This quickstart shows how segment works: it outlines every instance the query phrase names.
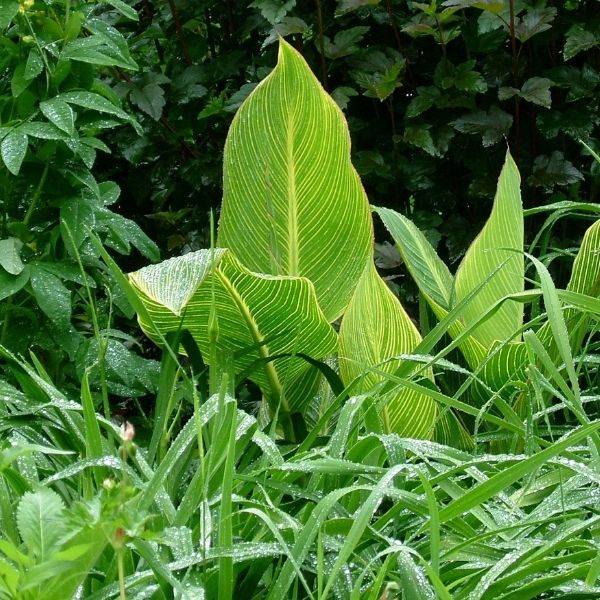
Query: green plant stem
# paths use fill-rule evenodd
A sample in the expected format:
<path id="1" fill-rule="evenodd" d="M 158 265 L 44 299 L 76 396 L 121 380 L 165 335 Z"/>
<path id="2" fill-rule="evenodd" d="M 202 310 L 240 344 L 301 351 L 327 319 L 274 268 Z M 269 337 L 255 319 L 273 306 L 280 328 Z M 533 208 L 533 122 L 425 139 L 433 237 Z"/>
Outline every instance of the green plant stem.
<path id="1" fill-rule="evenodd" d="M 37 205 L 49 171 L 49 163 L 46 163 L 43 170 L 42 175 L 39 181 L 34 193 L 30 204 L 23 220 L 23 225 L 28 225 Z"/>
<path id="2" fill-rule="evenodd" d="M 118 550 L 117 555 L 118 581 L 119 579 L 119 596 L 120 600 L 126 600 L 125 580 L 124 573 L 124 567 L 123 550 L 122 548 Z"/>

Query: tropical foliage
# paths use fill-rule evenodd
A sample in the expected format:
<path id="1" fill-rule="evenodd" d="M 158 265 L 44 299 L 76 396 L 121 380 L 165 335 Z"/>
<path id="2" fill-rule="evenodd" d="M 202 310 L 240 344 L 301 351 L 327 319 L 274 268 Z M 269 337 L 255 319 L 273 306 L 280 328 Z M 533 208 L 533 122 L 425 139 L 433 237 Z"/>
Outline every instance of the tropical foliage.
<path id="1" fill-rule="evenodd" d="M 315 13 L 292 1 L 257 0 L 247 7 L 230 2 L 143 2 L 139 13 L 122 0 L 93 3 L 0 0 L 0 36 L 4 74 L 0 79 L 0 175 L 4 184 L 0 218 L 0 599 L 111 598 L 469 599 L 596 598 L 600 593 L 597 501 L 599 476 L 598 351 L 600 229 L 594 197 L 594 167 L 584 185 L 580 155 L 595 157 L 593 102 L 596 83 L 589 60 L 598 46 L 586 3 L 448 2 L 430 4 L 347 0 L 315 4 Z M 205 215 L 219 193 L 219 148 L 223 147 L 223 195 L 217 224 Z M 548 67 L 539 50 L 551 40 L 562 54 L 565 64 Z M 569 130 L 572 111 L 590 118 L 584 128 Z M 164 260 L 137 222 L 156 234 Z M 565 133 L 548 134 L 552 118 L 564 125 Z M 382 107 L 387 117 L 369 120 Z"/>

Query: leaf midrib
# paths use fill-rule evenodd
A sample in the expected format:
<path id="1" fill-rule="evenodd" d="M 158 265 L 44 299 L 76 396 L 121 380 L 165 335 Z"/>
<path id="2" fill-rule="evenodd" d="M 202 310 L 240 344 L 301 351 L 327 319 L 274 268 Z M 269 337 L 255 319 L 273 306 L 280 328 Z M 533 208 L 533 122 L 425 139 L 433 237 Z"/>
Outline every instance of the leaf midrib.
<path id="1" fill-rule="evenodd" d="M 298 251 L 298 225 L 297 202 L 296 179 L 296 170 L 294 158 L 294 135 L 295 131 L 293 114 L 291 112 L 288 116 L 286 142 L 287 180 L 288 202 L 288 230 L 289 234 L 288 241 L 288 276 L 299 276 Z"/>
<path id="2" fill-rule="evenodd" d="M 215 272 L 224 287 L 238 308 L 243 319 L 246 324 L 259 353 L 260 357 L 265 360 L 264 365 L 265 373 L 271 389 L 272 395 L 269 399 L 269 403 L 274 410 L 278 409 L 279 402 L 281 399 L 281 410 L 285 412 L 289 412 L 289 407 L 282 394 L 282 386 L 279 377 L 272 361 L 267 360 L 270 355 L 269 346 L 263 341 L 265 340 L 252 316 L 251 311 L 233 283 L 221 269 L 217 268 Z"/>

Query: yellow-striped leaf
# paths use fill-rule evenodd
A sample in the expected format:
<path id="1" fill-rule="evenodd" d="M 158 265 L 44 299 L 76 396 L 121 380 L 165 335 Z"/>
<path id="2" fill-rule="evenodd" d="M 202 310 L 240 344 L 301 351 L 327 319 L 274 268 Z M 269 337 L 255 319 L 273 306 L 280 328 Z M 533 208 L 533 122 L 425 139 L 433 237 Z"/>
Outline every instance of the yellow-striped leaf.
<path id="1" fill-rule="evenodd" d="M 392 358 L 412 352 L 421 340 L 421 336 L 400 303 L 377 273 L 371 260 L 369 260 L 344 316 L 340 329 L 339 342 L 340 370 L 343 380 L 348 384 L 357 377 L 362 377 L 358 391 L 368 391 L 386 378 L 382 374 L 373 371 L 371 367 L 377 367 L 378 371 L 393 374 L 402 360 Z M 385 431 L 397 433 L 404 436 L 430 438 L 433 434 L 438 407 L 433 399 L 417 392 L 405 389 L 388 395 L 387 402 L 381 417 Z"/>
<path id="2" fill-rule="evenodd" d="M 320 305 L 330 323 L 341 315 L 350 298 L 372 248 L 373 234 L 368 202 L 359 178 L 350 161 L 350 141 L 348 129 L 341 111 L 323 89 L 300 54 L 284 41 L 280 40 L 278 64 L 269 76 L 260 83 L 239 109 L 230 128 L 224 151 L 224 193 L 217 245 L 231 249 L 244 266 L 255 272 L 306 277 L 313 282 Z"/>
<path id="3" fill-rule="evenodd" d="M 304 353 L 318 359 L 335 351 L 338 337 L 319 308 L 312 283 L 306 278 L 255 274 L 243 267 L 230 252 L 224 249 L 202 250 L 146 267 L 130 275 L 130 280 L 146 307 L 151 320 L 139 319 L 142 328 L 150 338 L 159 343 L 158 331 L 162 334 L 184 328 L 189 330 L 206 358 L 210 357 L 208 324 L 214 300 L 218 324 L 217 348 L 220 355 L 235 357 L 235 372 L 244 372 L 258 360 L 259 366 L 250 376 L 261 388 L 275 409 L 280 398 L 287 413 L 299 408 L 296 404 L 309 399 L 303 395 L 294 394 L 295 383 L 306 368 L 306 363 L 300 359 L 292 357 L 277 359 L 273 362 L 259 361 L 273 355 L 288 353 Z"/>
<path id="4" fill-rule="evenodd" d="M 507 151 L 505 163 L 501 172 L 491 214 L 484 227 L 467 251 L 456 273 L 454 290 L 455 296 L 454 305 L 463 299 L 500 266 L 498 271 L 468 305 L 463 313 L 462 319 L 466 324 L 474 322 L 504 297 L 524 290 L 524 260 L 523 255 L 524 229 L 520 191 L 520 177 L 516 164 Z M 523 304 L 509 301 L 503 304 L 498 311 L 473 332 L 473 336 L 486 348 L 490 348 L 495 341 L 510 338 L 522 326 L 523 316 Z"/>

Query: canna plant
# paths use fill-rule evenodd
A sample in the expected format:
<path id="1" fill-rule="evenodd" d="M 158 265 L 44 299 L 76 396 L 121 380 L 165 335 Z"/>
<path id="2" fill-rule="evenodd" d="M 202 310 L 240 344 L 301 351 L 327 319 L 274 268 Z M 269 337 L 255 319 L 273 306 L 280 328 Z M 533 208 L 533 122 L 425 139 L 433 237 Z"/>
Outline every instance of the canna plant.
<path id="1" fill-rule="evenodd" d="M 129 279 L 144 308 L 139 317 L 143 330 L 159 344 L 167 333 L 188 329 L 210 366 L 249 377 L 261 388 L 269 416 L 278 420 L 287 439 L 298 436 L 293 424 L 307 412 L 321 380 L 319 361 L 336 355 L 341 379 L 353 392 L 369 394 L 373 399 L 366 410 L 371 430 L 432 439 L 465 446 L 471 442 L 465 427 L 453 411 L 439 405 L 432 358 L 417 355 L 423 348 L 423 337 L 374 267 L 373 228 L 367 196 L 350 160 L 349 133 L 342 113 L 320 85 L 299 53 L 280 39 L 278 65 L 242 104 L 231 126 L 224 152 L 224 193 L 216 247 L 194 252 L 131 273 Z M 522 339 L 524 303 L 540 295 L 540 291 L 524 292 L 523 218 L 519 172 L 508 152 L 490 216 L 453 277 L 413 222 L 389 209 L 374 208 L 392 235 L 409 270 L 437 318 L 443 320 L 470 367 L 488 387 L 499 389 L 507 375 L 522 373 L 528 349 Z M 595 242 L 584 242 L 573 276 L 578 282 L 595 252 Z M 417 382 L 413 385 L 387 385 L 400 372 Z M 571 290 L 587 294 L 595 285 L 587 283 Z M 548 326 L 538 333 L 551 339 L 554 329 Z"/>

